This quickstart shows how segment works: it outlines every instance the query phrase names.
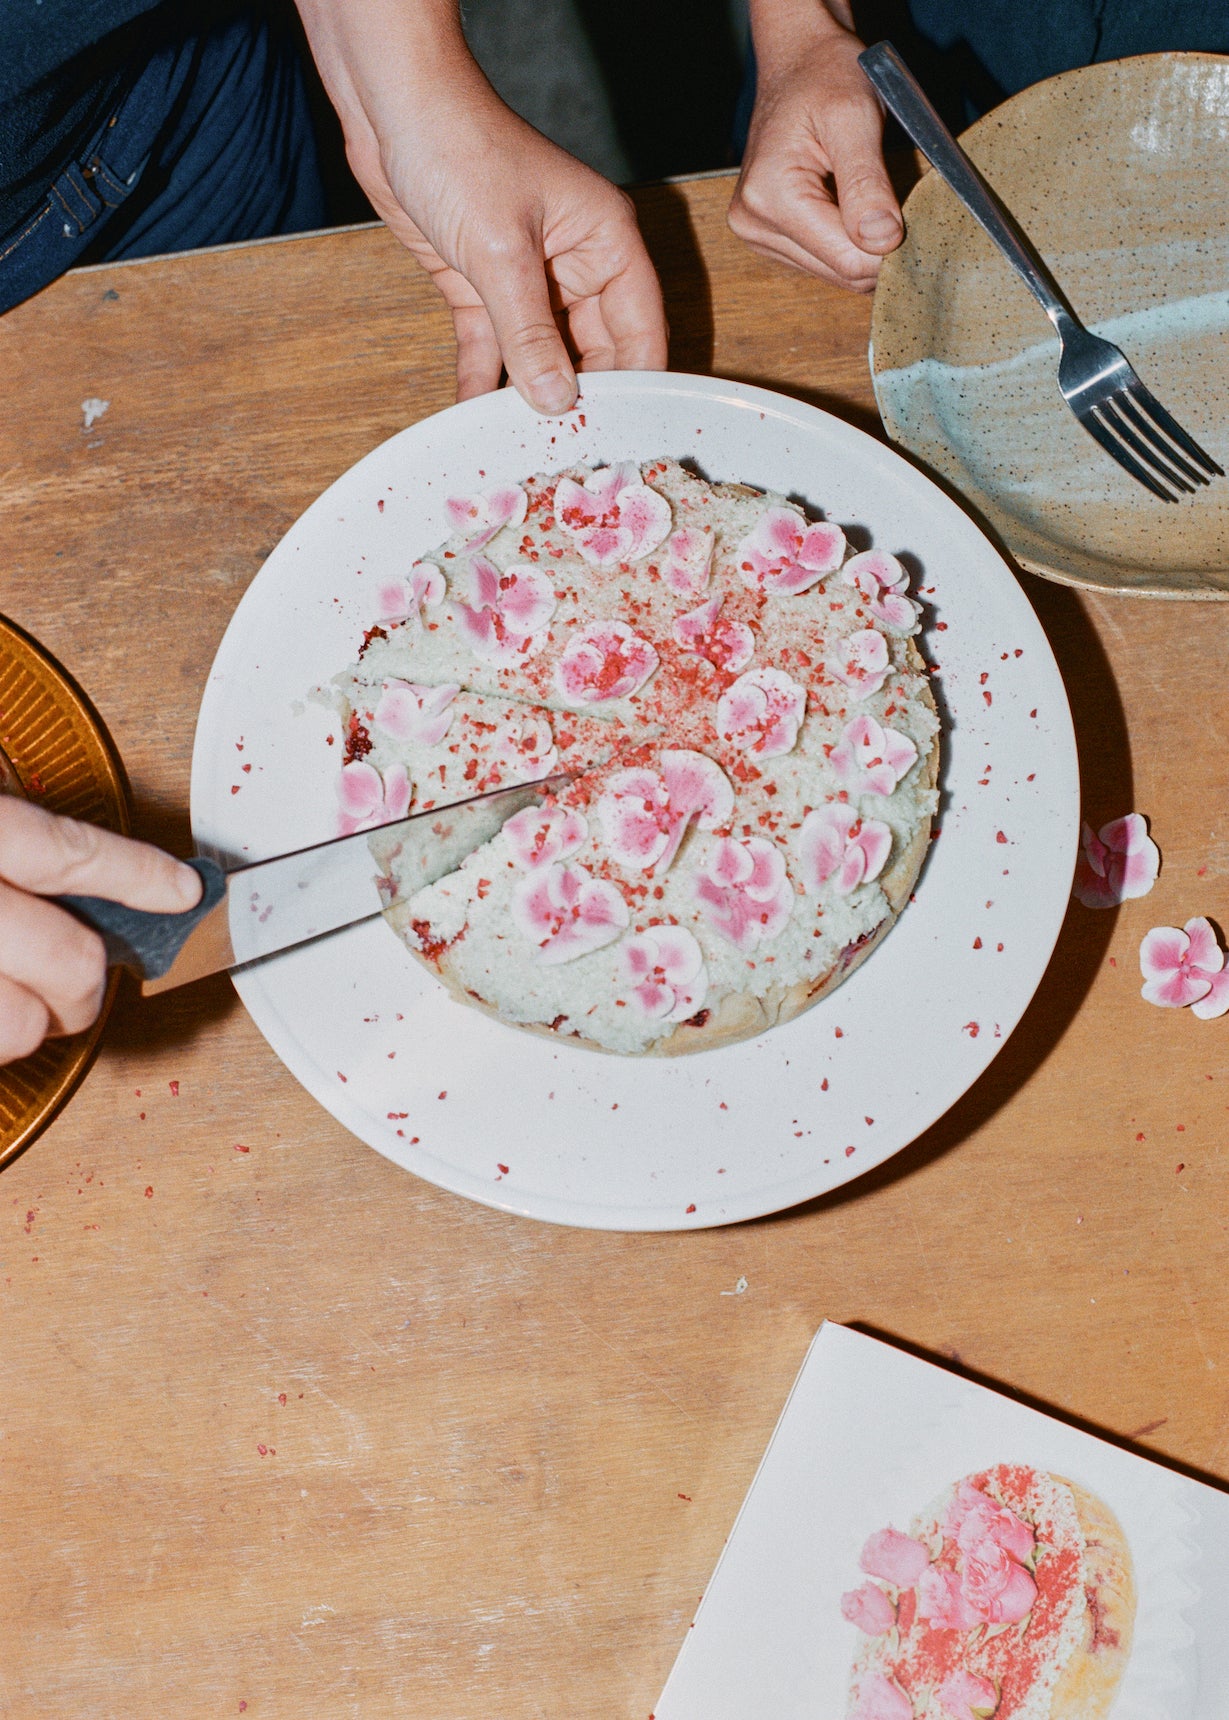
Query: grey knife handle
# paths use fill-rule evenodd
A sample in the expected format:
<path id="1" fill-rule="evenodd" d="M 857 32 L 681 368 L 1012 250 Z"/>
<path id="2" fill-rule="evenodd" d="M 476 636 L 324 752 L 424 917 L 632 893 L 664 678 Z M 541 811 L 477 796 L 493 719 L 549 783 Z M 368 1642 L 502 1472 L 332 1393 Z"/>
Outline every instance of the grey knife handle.
<path id="1" fill-rule="evenodd" d="M 101 897 L 65 895 L 54 898 L 59 905 L 101 934 L 107 952 L 108 964 L 129 967 L 145 980 L 159 978 L 168 971 L 191 931 L 226 895 L 226 873 L 211 859 L 199 857 L 184 862 L 199 874 L 204 886 L 200 902 L 193 908 L 179 914 L 144 912 Z"/>
<path id="2" fill-rule="evenodd" d="M 1006 256 L 1052 321 L 1074 313 L 1059 286 L 1025 234 L 948 129 L 893 45 L 883 40 L 865 49 L 858 58 L 864 73 L 911 140 Z"/>

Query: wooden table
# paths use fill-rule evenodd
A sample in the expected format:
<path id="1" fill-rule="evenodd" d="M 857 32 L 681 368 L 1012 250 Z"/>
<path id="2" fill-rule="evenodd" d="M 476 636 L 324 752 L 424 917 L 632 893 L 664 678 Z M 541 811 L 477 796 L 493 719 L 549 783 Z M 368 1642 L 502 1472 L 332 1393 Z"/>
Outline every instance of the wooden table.
<path id="1" fill-rule="evenodd" d="M 1092 821 L 1135 808 L 1150 814 L 1165 866 L 1151 898 L 1113 914 L 1072 907 L 1052 966 L 1024 1023 L 967 1099 L 912 1147 L 847 1190 L 776 1218 L 716 1232 L 655 1236 L 590 1234 L 504 1217 L 419 1183 L 349 1136 L 277 1064 L 223 978 L 146 1006 L 126 995 L 89 1079 L 54 1127 L 0 1177 L 0 1710 L 12 1720 L 202 1716 L 642 1719 L 649 1714 L 813 1331 L 824 1317 L 867 1324 L 1210 1475 L 1229 1476 L 1229 1027 L 1140 1002 L 1137 945 L 1147 926 L 1226 912 L 1229 606 L 1090 599 L 1027 579 L 1072 693 Z M 0 321 L 2 608 L 49 646 L 94 694 L 130 768 L 142 832 L 186 849 L 189 748 L 208 665 L 238 597 L 280 535 L 322 488 L 378 441 L 451 400 L 451 332 L 429 286 L 381 229 L 355 231 L 77 273 Z M 865 357 L 869 304 L 758 261 L 724 230 L 725 179 L 645 191 L 639 205 L 667 287 L 677 366 L 761 381 L 873 424 Z M 84 432 L 82 400 L 111 402 Z"/>

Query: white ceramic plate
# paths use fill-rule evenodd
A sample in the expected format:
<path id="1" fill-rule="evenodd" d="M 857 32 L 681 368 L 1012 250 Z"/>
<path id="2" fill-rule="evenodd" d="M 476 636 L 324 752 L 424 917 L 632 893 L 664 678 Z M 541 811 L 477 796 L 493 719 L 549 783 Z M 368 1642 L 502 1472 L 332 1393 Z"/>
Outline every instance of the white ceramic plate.
<path id="1" fill-rule="evenodd" d="M 351 661 L 362 630 L 374 620 L 376 586 L 447 536 L 444 498 L 549 468 L 669 455 L 693 459 L 708 478 L 744 481 L 799 497 L 880 547 L 911 554 L 927 612 L 924 641 L 945 720 L 940 833 L 901 923 L 845 986 L 801 1018 L 754 1041 L 674 1060 L 618 1059 L 537 1038 L 454 1003 L 379 919 L 273 959 L 235 979 L 240 995 L 270 1044 L 303 1085 L 345 1126 L 399 1164 L 432 1182 L 499 1208 L 558 1222 L 612 1229 L 661 1230 L 715 1225 L 775 1211 L 834 1188 L 897 1152 L 951 1106 L 988 1065 L 1024 1011 L 1048 962 L 1068 900 L 1078 829 L 1077 759 L 1064 689 L 1041 627 L 1005 563 L 961 510 L 901 457 L 830 415 L 763 390 L 707 378 L 624 372 L 586 377 L 579 408 L 565 420 L 538 420 L 510 390 L 455 407 L 394 436 L 333 484 L 277 546 L 239 605 L 212 668 L 199 720 L 192 773 L 193 831 L 202 850 L 253 860 L 329 837 L 336 832 L 337 721 L 305 695 Z"/>

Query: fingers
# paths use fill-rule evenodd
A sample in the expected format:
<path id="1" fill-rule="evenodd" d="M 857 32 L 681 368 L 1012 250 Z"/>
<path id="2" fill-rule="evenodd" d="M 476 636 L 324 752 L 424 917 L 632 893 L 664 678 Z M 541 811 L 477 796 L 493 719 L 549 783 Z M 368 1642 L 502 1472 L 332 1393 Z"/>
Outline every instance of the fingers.
<path id="1" fill-rule="evenodd" d="M 0 974 L 8 991 L 15 987 L 31 994 L 46 1012 L 39 1037 L 48 1032 L 74 1033 L 83 1030 L 97 1017 L 106 986 L 106 957 L 99 935 L 47 900 L 0 883 Z M 30 1030 L 37 1017 L 22 1000 L 13 1000 L 20 1032 Z"/>
<path id="2" fill-rule="evenodd" d="M 825 193 L 817 172 L 797 170 L 767 185 L 749 178 L 738 186 L 727 217 L 732 230 L 759 253 L 785 261 L 843 287 L 863 292 L 873 290 L 880 263 L 879 256 L 862 251 L 849 237 L 839 209 Z"/>
<path id="3" fill-rule="evenodd" d="M 883 118 L 878 103 L 868 89 L 865 99 L 847 98 L 831 112 L 824 140 L 831 164 L 842 221 L 848 237 L 861 252 L 882 256 L 898 246 L 903 236 L 903 220 L 882 157 Z"/>
<path id="4" fill-rule="evenodd" d="M 452 314 L 457 343 L 456 373 L 457 379 L 457 400 L 464 400 L 498 388 L 503 366 L 502 356 L 490 318 L 484 306 L 478 305 L 454 305 Z"/>
<path id="5" fill-rule="evenodd" d="M 660 284 L 652 263 L 638 236 L 628 265 L 602 288 L 599 298 L 602 326 L 608 338 L 609 362 L 599 363 L 595 352 L 585 352 L 585 369 L 607 368 L 653 370 L 664 369 L 667 363 L 668 333 Z"/>
<path id="6" fill-rule="evenodd" d="M 39 895 L 93 894 L 153 912 L 181 912 L 197 904 L 202 888 L 200 877 L 190 868 L 152 846 L 85 823 L 53 815 L 42 808 L 16 798 L 0 797 L 0 880 Z"/>
<path id="7" fill-rule="evenodd" d="M 552 312 L 540 237 L 535 243 L 526 232 L 510 244 L 489 247 L 480 268 L 468 270 L 469 279 L 485 305 L 496 342 L 510 381 L 535 410 L 554 417 L 570 410 L 577 396 L 576 376 Z"/>
<path id="8" fill-rule="evenodd" d="M 36 1050 L 48 1033 L 51 1023 L 47 1007 L 35 994 L 19 984 L 0 975 L 0 1064 L 5 1064 L 27 1056 Z"/>

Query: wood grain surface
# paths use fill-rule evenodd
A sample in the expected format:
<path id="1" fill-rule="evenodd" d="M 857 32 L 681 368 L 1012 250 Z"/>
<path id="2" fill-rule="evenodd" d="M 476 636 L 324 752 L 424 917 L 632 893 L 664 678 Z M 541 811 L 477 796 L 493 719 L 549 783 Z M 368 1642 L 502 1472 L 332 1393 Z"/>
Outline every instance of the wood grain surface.
<path id="1" fill-rule="evenodd" d="M 1115 913 L 1072 907 L 1054 961 L 1023 1024 L 967 1099 L 907 1151 L 838 1194 L 768 1220 L 716 1232 L 643 1237 L 570 1231 L 498 1215 L 418 1182 L 348 1135 L 278 1065 L 223 978 L 143 1005 L 127 987 L 98 1062 L 61 1119 L 0 1177 L 0 1711 L 10 1718 L 408 1716 L 415 1720 L 646 1720 L 813 1332 L 824 1317 L 864 1324 L 1215 1477 L 1229 1477 L 1229 1024 L 1149 1007 L 1139 999 L 1138 940 L 1149 925 L 1228 915 L 1229 607 L 1088 598 L 1026 580 L 1064 669 L 1075 709 L 1089 817 L 1144 810 L 1165 857 L 1154 894 Z M 429 286 L 381 229 L 355 231 L 76 273 L 0 321 L 6 404 L 0 435 L 0 608 L 44 640 L 95 698 L 130 768 L 141 832 L 186 849 L 189 749 L 207 668 L 236 601 L 279 536 L 324 486 L 378 441 L 452 398 L 450 327 Z M 677 366 L 758 380 L 872 424 L 865 352 L 869 304 L 757 260 L 724 231 L 725 179 L 645 191 L 639 205 L 666 283 Z M 85 431 L 82 401 L 111 402 Z"/>

